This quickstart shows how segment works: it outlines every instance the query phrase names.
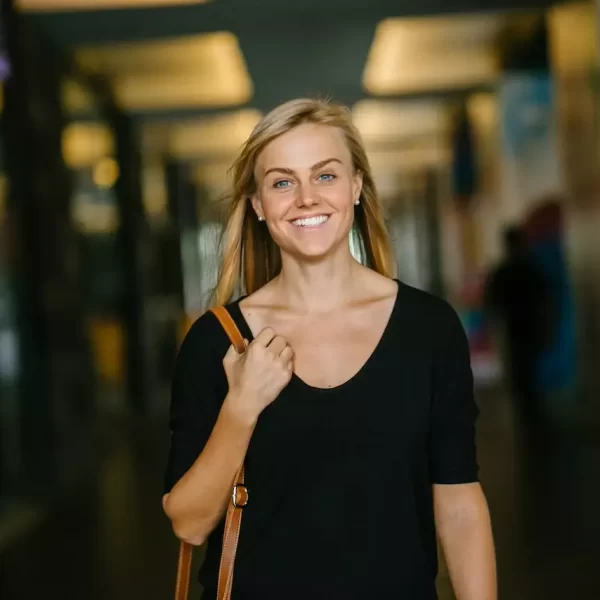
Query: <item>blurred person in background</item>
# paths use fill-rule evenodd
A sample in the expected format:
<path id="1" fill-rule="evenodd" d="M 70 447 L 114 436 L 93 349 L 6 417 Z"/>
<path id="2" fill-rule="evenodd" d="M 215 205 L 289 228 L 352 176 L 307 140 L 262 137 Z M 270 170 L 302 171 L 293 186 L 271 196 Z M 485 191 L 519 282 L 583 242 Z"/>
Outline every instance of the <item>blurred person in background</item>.
<path id="1" fill-rule="evenodd" d="M 295 100 L 276 108 L 257 125 L 235 163 L 233 189 L 215 305 L 225 305 L 248 342 L 246 352 L 238 356 L 212 312 L 197 319 L 182 344 L 174 373 L 171 413 L 171 444 L 162 503 L 178 538 L 197 546 L 209 542 L 200 575 L 206 600 L 216 599 L 224 520 L 235 474 L 245 459 L 249 504 L 245 507 L 233 582 L 232 599 L 281 600 L 335 598 L 435 600 L 437 567 L 436 536 L 438 532 L 458 600 L 496 600 L 495 560 L 488 507 L 479 482 L 474 437 L 476 414 L 467 339 L 456 313 L 443 301 L 392 278 L 391 249 L 365 150 L 347 109 L 323 101 Z M 361 238 L 367 267 L 352 256 L 348 238 L 354 228 Z M 236 289 L 247 292 L 234 301 Z"/>
<path id="2" fill-rule="evenodd" d="M 536 422 L 543 416 L 541 387 L 537 375 L 537 364 L 543 350 L 548 346 L 552 337 L 554 314 L 551 288 L 544 274 L 534 263 L 528 251 L 525 233 L 519 226 L 511 225 L 505 229 L 503 237 L 505 256 L 490 275 L 486 287 L 486 306 L 493 323 L 498 326 L 503 348 L 504 362 L 507 368 L 512 392 L 518 414 L 524 424 Z"/>

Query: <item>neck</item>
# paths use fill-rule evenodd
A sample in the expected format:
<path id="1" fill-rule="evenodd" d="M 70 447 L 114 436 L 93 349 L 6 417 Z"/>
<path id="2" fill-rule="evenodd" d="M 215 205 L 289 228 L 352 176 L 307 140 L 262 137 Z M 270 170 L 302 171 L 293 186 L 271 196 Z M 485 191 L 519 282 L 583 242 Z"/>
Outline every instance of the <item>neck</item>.
<path id="1" fill-rule="evenodd" d="M 345 252 L 341 251 L 325 260 L 312 263 L 301 262 L 290 256 L 282 256 L 282 270 L 277 279 L 277 283 L 282 300 L 293 310 L 299 312 L 328 312 L 340 306 L 346 302 L 356 279 L 356 274 L 363 267 L 354 259 L 348 248 Z"/>

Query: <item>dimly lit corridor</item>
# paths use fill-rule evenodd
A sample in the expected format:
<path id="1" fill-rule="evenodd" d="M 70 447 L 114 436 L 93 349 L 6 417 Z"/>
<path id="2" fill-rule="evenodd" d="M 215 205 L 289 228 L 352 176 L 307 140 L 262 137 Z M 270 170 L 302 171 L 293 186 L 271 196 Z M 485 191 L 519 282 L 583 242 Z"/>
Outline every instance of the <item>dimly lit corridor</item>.
<path id="1" fill-rule="evenodd" d="M 231 184 L 230 168 L 245 141 L 268 111 L 293 97 L 326 97 L 347 107 L 365 150 L 387 232 L 398 280 L 447 300 L 459 316 L 467 336 L 480 416 L 477 428 L 480 476 L 490 506 L 498 564 L 499 600 L 592 600 L 600 598 L 600 32 L 600 1 L 453 0 L 448 4 L 402 0 L 260 0 L 0 0 L 0 600 L 165 600 L 173 597 L 178 544 L 161 504 L 169 438 L 169 389 L 178 349 L 190 324 L 209 307 L 223 251 L 220 242 Z M 552 294 L 552 323 L 544 321 L 544 346 L 527 373 L 545 398 L 547 420 L 520 427 L 507 386 L 521 363 L 507 359 L 507 325 L 489 308 L 489 277 L 507 258 L 505 231 L 512 226 L 523 234 L 523 250 Z M 348 243 L 355 260 L 366 263 L 354 208 Z M 442 559 L 438 582 L 439 600 L 456 600 Z M 523 322 L 546 318 L 546 305 L 540 301 Z M 520 283 L 507 304 L 521 309 L 525 294 Z M 201 598 L 197 583 L 189 600 Z"/>

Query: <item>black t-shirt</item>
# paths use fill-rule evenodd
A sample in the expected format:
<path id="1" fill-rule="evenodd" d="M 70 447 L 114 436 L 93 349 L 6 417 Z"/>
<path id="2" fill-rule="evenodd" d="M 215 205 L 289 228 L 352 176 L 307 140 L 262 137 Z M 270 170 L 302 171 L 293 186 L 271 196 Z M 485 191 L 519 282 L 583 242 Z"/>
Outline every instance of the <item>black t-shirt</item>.
<path id="1" fill-rule="evenodd" d="M 370 599 L 434 600 L 437 554 L 431 484 L 457 484 L 478 481 L 474 429 L 478 412 L 474 399 L 467 340 L 458 317 L 446 302 L 401 283 L 386 330 L 368 361 L 350 381 L 329 390 L 311 387 L 295 375 L 279 397 L 261 414 L 247 453 L 246 481 L 250 502 L 244 510 L 231 600 Z M 180 350 L 174 376 L 171 415 L 172 442 L 165 481 L 167 493 L 194 462 L 210 435 L 228 388 L 221 361 L 230 343 L 213 314 L 206 313 L 192 326 Z M 223 526 L 223 522 L 209 537 L 206 557 L 200 575 L 207 600 L 215 599 Z M 237 301 L 227 307 L 245 337 L 253 339 Z"/>

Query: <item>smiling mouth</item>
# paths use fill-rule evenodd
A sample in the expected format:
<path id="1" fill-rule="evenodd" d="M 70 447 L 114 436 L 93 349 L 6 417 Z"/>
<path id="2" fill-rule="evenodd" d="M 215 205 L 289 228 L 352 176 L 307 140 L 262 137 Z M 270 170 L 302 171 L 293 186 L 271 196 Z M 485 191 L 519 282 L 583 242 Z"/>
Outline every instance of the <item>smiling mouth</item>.
<path id="1" fill-rule="evenodd" d="M 321 215 L 312 217 L 305 218 L 301 218 L 291 221 L 292 225 L 299 228 L 304 228 L 317 227 L 325 223 L 329 219 L 329 215 Z"/>

